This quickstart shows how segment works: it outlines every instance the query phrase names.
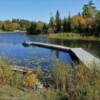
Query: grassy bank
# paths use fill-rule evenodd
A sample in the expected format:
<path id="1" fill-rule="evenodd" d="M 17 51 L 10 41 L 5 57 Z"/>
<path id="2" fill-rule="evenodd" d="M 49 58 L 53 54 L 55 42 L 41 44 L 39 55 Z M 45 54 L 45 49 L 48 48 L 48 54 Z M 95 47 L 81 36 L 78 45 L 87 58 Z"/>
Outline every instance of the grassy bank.
<path id="1" fill-rule="evenodd" d="M 88 69 L 88 68 L 82 65 L 78 65 L 74 74 L 71 66 L 61 62 L 55 61 L 55 64 L 51 66 L 51 70 L 50 68 L 48 73 L 48 71 L 44 72 L 41 68 L 42 67 L 35 67 L 31 73 L 29 72 L 22 74 L 24 73 L 19 73 L 15 71 L 12 71 L 12 70 L 8 62 L 3 61 L 5 60 L 0 59 L 0 100 L 12 100 L 10 99 L 19 100 L 59 100 L 100 100 L 100 70 L 97 69 L 97 67 L 100 67 L 93 64 L 93 69 Z M 37 89 L 35 87 L 37 82 L 41 82 L 43 85 L 43 88 Z M 49 86 L 45 86 L 43 83 L 43 82 L 47 82 L 47 85 L 49 85 Z M 47 75 L 49 76 L 47 79 Z M 45 76 L 46 74 L 46 78 Z"/>
<path id="2" fill-rule="evenodd" d="M 81 36 L 80 34 L 76 33 L 59 33 L 55 34 L 56 33 L 52 34 L 49 34 L 49 38 L 55 39 L 59 39 L 70 40 L 87 40 L 96 41 L 100 41 L 100 37 L 90 36 Z"/>
<path id="3" fill-rule="evenodd" d="M 37 35 L 29 35 L 34 38 L 36 38 L 38 37 L 39 38 L 45 37 L 43 38 L 48 37 L 50 36 L 47 34 L 39 34 Z"/>

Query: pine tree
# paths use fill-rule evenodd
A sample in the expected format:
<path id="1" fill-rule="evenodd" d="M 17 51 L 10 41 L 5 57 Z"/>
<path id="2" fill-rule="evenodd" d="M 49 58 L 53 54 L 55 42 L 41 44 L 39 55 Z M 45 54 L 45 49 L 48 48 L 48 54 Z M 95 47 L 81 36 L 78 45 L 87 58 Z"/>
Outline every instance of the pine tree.
<path id="1" fill-rule="evenodd" d="M 44 24 L 43 27 L 42 31 L 45 35 L 47 32 L 48 28 L 46 24 Z"/>
<path id="2" fill-rule="evenodd" d="M 67 31 L 70 32 L 72 31 L 71 19 L 70 14 L 67 21 Z"/>
<path id="3" fill-rule="evenodd" d="M 58 10 L 57 9 L 56 16 L 56 33 L 62 32 L 61 31 L 61 23 L 60 14 Z"/>
<path id="4" fill-rule="evenodd" d="M 96 7 L 94 5 L 93 1 L 91 0 L 88 2 L 89 3 L 84 5 L 82 15 L 85 17 L 90 18 L 94 18 L 96 13 Z"/>
<path id="5" fill-rule="evenodd" d="M 68 31 L 67 26 L 67 20 L 68 19 L 64 18 L 63 23 L 63 32 L 67 32 Z"/>
<path id="6" fill-rule="evenodd" d="M 34 34 L 32 35 L 37 34 L 36 27 L 36 23 L 34 22 L 32 22 L 30 28 L 27 30 L 29 34 Z"/>
<path id="7" fill-rule="evenodd" d="M 54 24 L 55 20 L 53 16 L 50 18 L 49 25 L 48 24 L 49 28 L 50 29 L 52 30 L 50 31 L 54 33 L 55 31 L 55 22 Z"/>

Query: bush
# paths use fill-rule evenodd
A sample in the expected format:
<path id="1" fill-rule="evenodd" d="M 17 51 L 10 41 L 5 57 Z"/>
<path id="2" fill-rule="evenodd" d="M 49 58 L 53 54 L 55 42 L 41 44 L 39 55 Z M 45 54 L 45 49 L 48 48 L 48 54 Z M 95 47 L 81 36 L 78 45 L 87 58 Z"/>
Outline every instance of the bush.
<path id="1" fill-rule="evenodd" d="M 36 75 L 33 73 L 29 73 L 31 74 L 26 74 L 23 80 L 23 84 L 24 86 L 34 88 L 39 82 L 39 80 L 38 80 Z"/>

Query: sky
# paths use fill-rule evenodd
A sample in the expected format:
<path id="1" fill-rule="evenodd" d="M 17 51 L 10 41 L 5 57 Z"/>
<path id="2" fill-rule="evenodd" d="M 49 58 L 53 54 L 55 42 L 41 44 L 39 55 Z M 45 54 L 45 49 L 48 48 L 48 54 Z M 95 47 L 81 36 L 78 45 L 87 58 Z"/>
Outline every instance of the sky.
<path id="1" fill-rule="evenodd" d="M 33 21 L 37 21 L 39 20 L 43 21 L 48 22 L 51 16 L 54 16 L 57 10 L 59 10 L 60 13 L 62 18 L 69 15 L 69 11 L 71 16 L 72 16 L 76 14 L 81 11 L 82 11 L 82 9 L 83 5 L 89 1 L 90 0 L 0 0 L 0 20 L 8 20 L 8 19 L 10 20 L 15 18 L 22 19 L 27 19 Z M 93 3 L 94 1 L 96 7 L 98 8 L 96 9 L 100 9 L 100 0 L 93 0 Z"/>

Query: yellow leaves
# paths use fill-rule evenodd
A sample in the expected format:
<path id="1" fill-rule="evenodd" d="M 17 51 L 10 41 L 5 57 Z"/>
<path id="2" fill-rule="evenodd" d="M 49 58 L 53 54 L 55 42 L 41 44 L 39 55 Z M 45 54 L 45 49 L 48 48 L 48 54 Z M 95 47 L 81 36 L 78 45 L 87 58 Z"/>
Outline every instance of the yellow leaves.
<path id="1" fill-rule="evenodd" d="M 3 71 L 4 78 L 7 79 L 5 80 L 11 79 L 12 73 L 12 72 L 9 67 L 9 70 L 8 68 L 4 68 Z"/>
<path id="2" fill-rule="evenodd" d="M 32 74 L 27 75 L 24 79 L 24 85 L 26 86 L 33 87 L 39 83 L 39 81 L 36 76 L 36 75 L 32 73 Z"/>
<path id="3" fill-rule="evenodd" d="M 80 25 L 78 24 L 86 26 L 89 25 L 94 25 L 95 24 L 95 20 L 92 19 L 92 20 L 88 18 L 81 16 L 74 16 L 72 19 L 72 21 L 73 25 L 78 26 Z"/>
<path id="4" fill-rule="evenodd" d="M 80 24 L 82 25 L 86 25 L 87 21 L 87 19 L 82 16 L 74 16 L 72 19 L 72 23 L 77 26 Z"/>
<path id="5" fill-rule="evenodd" d="M 12 74 L 12 72 L 9 66 L 6 65 L 1 67 L 0 65 L 0 77 L 5 84 L 6 81 L 6 83 L 11 80 Z"/>

